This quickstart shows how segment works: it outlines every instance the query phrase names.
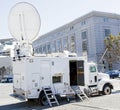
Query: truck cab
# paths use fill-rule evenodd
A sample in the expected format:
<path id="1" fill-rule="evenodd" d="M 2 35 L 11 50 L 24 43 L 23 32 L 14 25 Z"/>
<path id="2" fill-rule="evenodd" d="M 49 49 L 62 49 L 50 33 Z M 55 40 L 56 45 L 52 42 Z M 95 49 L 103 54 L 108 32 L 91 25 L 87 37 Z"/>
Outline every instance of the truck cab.
<path id="1" fill-rule="evenodd" d="M 108 75 L 104 73 L 99 73 L 97 69 L 97 65 L 94 63 L 88 63 L 88 72 L 89 70 L 88 74 L 89 78 L 87 85 L 91 93 L 90 92 L 91 95 L 96 94 L 101 94 L 106 95 L 111 94 L 111 92 L 113 88 L 112 80 L 110 79 L 109 75 Z"/>
<path id="2" fill-rule="evenodd" d="M 70 80 L 70 86 L 72 87 L 74 86 L 78 86 L 83 89 L 86 94 L 89 95 L 94 95 L 98 94 L 97 95 L 102 93 L 102 94 L 106 95 L 111 94 L 111 90 L 113 89 L 113 85 L 111 79 L 108 77 L 110 76 L 103 73 L 99 73 L 97 69 L 97 65 L 93 62 L 88 62 L 85 60 L 80 60 L 74 61 L 76 60 L 72 60 L 69 62 L 69 66 Z"/>

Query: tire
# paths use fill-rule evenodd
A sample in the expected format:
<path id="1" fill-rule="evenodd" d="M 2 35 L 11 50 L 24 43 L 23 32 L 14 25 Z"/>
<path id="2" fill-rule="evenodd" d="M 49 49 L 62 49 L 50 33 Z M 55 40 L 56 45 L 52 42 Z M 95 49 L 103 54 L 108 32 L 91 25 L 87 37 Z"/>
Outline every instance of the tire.
<path id="1" fill-rule="evenodd" d="M 102 95 L 107 95 L 111 94 L 111 87 L 109 85 L 105 85 L 102 92 L 104 94 Z"/>
<path id="2" fill-rule="evenodd" d="M 42 106 L 46 106 L 49 105 L 48 101 L 44 93 L 42 93 L 39 98 L 39 102 Z"/>

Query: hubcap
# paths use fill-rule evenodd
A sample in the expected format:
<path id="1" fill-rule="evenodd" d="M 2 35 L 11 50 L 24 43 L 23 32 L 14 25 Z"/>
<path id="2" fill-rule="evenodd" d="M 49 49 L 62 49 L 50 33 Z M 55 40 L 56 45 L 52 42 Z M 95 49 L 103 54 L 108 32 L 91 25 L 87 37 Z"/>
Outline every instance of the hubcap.
<path id="1" fill-rule="evenodd" d="M 104 92 L 106 95 L 110 94 L 110 90 L 111 92 L 110 87 L 106 87 L 104 90 Z"/>

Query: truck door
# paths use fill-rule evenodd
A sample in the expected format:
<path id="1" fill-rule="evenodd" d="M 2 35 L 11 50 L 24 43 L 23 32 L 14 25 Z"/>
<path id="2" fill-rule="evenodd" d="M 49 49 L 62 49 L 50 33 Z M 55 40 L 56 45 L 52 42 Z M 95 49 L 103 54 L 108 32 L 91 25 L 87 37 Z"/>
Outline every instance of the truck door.
<path id="1" fill-rule="evenodd" d="M 72 86 L 79 85 L 84 86 L 84 61 L 73 61 L 75 60 L 69 62 L 70 72 L 70 85 Z"/>
<path id="2" fill-rule="evenodd" d="M 40 84 L 40 74 L 38 73 L 32 73 L 32 77 L 31 75 L 32 79 L 32 82 L 30 86 L 29 84 L 29 88 L 31 91 L 32 94 L 30 95 L 33 97 L 38 97 L 39 93 L 38 95 L 39 92 L 38 92 Z M 30 88 L 31 88 L 32 89 L 30 89 Z"/>
<path id="3" fill-rule="evenodd" d="M 69 64 L 70 78 L 70 85 L 72 86 L 77 85 L 77 62 L 75 61 L 70 61 Z"/>
<path id="4" fill-rule="evenodd" d="M 86 85 L 84 83 L 84 61 L 77 61 L 77 84 L 82 86 Z"/>
<path id="5" fill-rule="evenodd" d="M 89 79 L 90 85 L 97 85 L 98 80 L 97 75 L 97 69 L 95 65 L 89 65 Z"/>
<path id="6" fill-rule="evenodd" d="M 50 62 L 48 61 L 41 61 L 40 70 L 40 87 L 44 87 L 49 86 L 51 85 L 51 81 L 50 68 Z"/>

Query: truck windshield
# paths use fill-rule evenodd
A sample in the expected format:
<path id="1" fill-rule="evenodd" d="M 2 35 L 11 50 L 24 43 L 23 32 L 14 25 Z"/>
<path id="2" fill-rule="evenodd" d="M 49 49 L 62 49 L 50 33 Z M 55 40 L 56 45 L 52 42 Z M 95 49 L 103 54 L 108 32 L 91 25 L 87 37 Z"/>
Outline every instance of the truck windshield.
<path id="1" fill-rule="evenodd" d="M 90 71 L 91 73 L 96 72 L 96 67 L 94 66 L 90 66 Z"/>

